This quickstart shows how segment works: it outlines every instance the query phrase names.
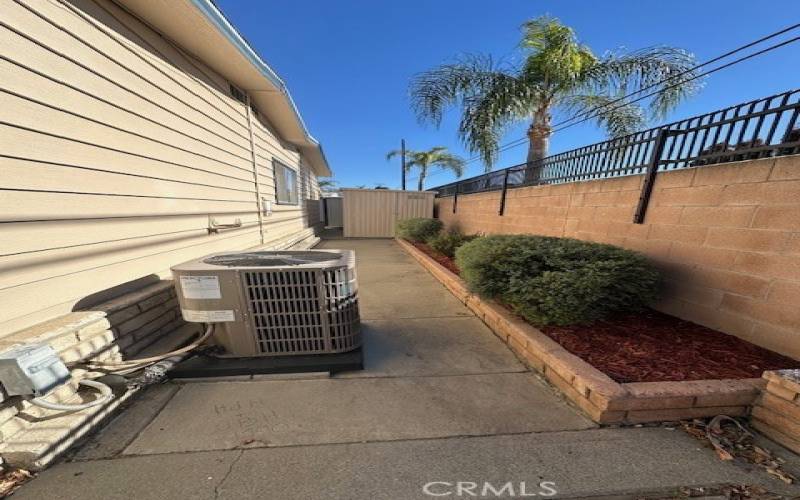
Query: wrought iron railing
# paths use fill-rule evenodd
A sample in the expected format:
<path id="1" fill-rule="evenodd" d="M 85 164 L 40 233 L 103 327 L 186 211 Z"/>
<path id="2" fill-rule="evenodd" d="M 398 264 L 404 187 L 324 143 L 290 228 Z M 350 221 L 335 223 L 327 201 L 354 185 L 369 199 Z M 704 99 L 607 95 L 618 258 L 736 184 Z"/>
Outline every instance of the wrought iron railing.
<path id="1" fill-rule="evenodd" d="M 562 183 L 647 173 L 636 222 L 642 222 L 654 176 L 659 171 L 792 154 L 800 154 L 800 88 L 727 108 L 550 156 L 533 164 L 522 164 L 432 188 L 440 197 L 499 190 L 503 191 L 498 212 L 502 215 L 505 203 L 505 193 L 507 189 L 533 185 Z"/>

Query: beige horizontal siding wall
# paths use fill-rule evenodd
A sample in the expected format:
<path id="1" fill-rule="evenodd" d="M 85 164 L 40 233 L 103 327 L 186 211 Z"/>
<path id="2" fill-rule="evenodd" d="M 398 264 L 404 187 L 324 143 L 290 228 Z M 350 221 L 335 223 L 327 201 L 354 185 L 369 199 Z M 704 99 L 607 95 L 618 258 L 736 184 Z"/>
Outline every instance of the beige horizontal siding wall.
<path id="1" fill-rule="evenodd" d="M 281 248 L 312 235 L 314 219 L 306 208 L 306 198 L 319 198 L 315 177 L 292 145 L 281 142 L 261 114 L 253 116 L 256 186 L 246 105 L 231 97 L 228 82 L 109 0 L 0 0 L 0 249 L 0 336 L 67 312 L 88 297 L 143 277 L 166 274 L 171 265 L 212 252 L 262 246 Z M 298 206 L 273 205 L 273 214 L 263 217 L 263 241 L 259 221 L 259 197 L 275 201 L 272 158 L 298 170 L 302 190 Z M 242 227 L 208 235 L 209 216 L 222 224 L 241 219 Z"/>

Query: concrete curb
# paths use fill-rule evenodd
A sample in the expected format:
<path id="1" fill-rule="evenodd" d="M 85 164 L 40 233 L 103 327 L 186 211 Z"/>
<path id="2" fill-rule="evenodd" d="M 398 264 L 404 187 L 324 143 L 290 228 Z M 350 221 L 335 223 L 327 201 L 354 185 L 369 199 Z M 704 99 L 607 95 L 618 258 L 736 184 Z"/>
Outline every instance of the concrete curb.
<path id="1" fill-rule="evenodd" d="M 727 380 L 712 380 L 673 382 L 618 383 L 580 358 L 570 353 L 542 332 L 494 301 L 481 298 L 469 292 L 465 283 L 456 275 L 408 242 L 397 238 L 398 244 L 436 278 L 476 315 L 528 365 L 543 375 L 546 379 L 598 424 L 624 424 L 670 421 L 719 415 L 746 416 L 758 398 L 765 382 L 761 379 Z"/>

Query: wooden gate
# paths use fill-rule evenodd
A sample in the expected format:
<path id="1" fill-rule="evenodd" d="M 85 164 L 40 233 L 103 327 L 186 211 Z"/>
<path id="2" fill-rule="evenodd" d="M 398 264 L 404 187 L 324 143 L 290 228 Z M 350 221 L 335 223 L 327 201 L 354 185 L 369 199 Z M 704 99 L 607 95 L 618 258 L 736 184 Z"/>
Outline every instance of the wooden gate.
<path id="1" fill-rule="evenodd" d="M 345 237 L 371 237 L 382 238 L 395 237 L 395 225 L 398 220 L 410 218 L 424 217 L 431 218 L 433 214 L 433 209 L 435 192 L 370 189 L 342 189 L 344 221 L 343 233 Z"/>
<path id="2" fill-rule="evenodd" d="M 338 197 L 327 197 L 323 198 L 324 202 L 325 218 L 325 225 L 328 227 L 343 227 L 343 211 L 342 198 Z"/>

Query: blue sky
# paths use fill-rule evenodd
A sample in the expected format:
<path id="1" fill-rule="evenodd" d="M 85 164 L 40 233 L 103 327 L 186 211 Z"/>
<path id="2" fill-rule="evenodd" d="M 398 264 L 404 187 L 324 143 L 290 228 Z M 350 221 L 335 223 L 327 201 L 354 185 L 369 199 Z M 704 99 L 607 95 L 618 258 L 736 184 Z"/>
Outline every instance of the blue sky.
<path id="1" fill-rule="evenodd" d="M 440 144 L 467 158 L 472 157 L 456 136 L 458 113 L 449 113 L 440 129 L 420 126 L 408 106 L 407 87 L 411 76 L 465 53 L 487 53 L 514 61 L 521 59 L 515 47 L 519 39 L 519 26 L 524 20 L 544 14 L 554 15 L 575 29 L 580 39 L 598 54 L 619 48 L 634 49 L 660 44 L 686 48 L 702 61 L 800 21 L 800 3 L 796 0 L 747 1 L 739 0 L 677 0 L 668 2 L 620 0 L 608 1 L 456 0 L 407 0 L 400 2 L 382 0 L 298 1 L 217 0 L 218 5 L 261 55 L 287 83 L 312 134 L 321 141 L 340 186 L 384 184 L 393 188 L 399 187 L 399 164 L 385 161 L 385 152 L 399 147 L 400 138 L 405 138 L 410 149 L 425 149 Z M 669 120 L 692 116 L 737 103 L 800 87 L 800 41 L 709 76 L 701 93 L 675 110 Z M 602 140 L 605 135 L 593 125 L 579 125 L 555 134 L 551 143 L 551 154 Z M 525 161 L 525 145 L 505 152 L 495 168 Z M 425 183 L 427 188 L 453 180 L 452 175 L 438 172 Z M 509 129 L 503 144 L 523 136 L 525 125 Z M 481 174 L 484 165 L 473 161 L 466 175 Z M 798 29 L 784 38 L 800 35 Z"/>

